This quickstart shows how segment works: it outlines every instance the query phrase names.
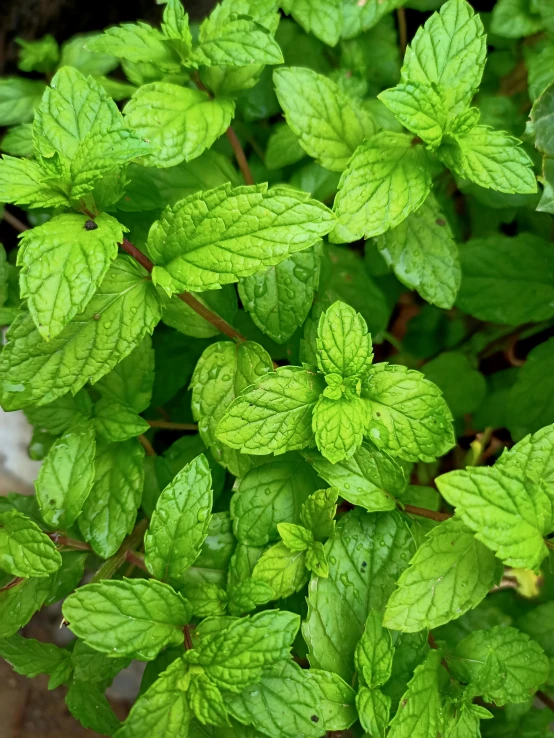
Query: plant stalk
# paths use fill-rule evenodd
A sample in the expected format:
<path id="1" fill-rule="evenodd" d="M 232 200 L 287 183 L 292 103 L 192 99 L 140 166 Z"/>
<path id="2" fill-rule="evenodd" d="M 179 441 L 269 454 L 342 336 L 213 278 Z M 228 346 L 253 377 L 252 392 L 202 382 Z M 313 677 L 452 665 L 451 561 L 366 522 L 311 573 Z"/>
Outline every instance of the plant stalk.
<path id="1" fill-rule="evenodd" d="M 149 520 L 146 517 L 136 524 L 132 532 L 126 537 L 118 551 L 111 557 L 105 561 L 92 578 L 90 583 L 96 583 L 105 579 L 110 579 L 125 562 L 130 560 L 128 557 L 130 552 L 139 545 L 148 526 Z M 133 564 L 146 568 L 142 565 L 142 560 L 137 556 L 135 560 L 132 553 L 131 555 Z M 137 563 L 141 560 L 141 564 Z"/>

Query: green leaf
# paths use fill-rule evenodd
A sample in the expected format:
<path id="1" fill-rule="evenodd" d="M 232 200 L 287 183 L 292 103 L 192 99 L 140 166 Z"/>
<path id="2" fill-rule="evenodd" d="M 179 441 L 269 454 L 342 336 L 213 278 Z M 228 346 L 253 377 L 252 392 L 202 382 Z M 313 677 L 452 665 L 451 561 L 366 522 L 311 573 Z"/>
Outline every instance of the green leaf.
<path id="1" fill-rule="evenodd" d="M 410 289 L 415 289 L 426 301 L 448 310 L 453 306 L 460 284 L 461 274 L 458 250 L 449 225 L 442 213 L 434 197 L 430 195 L 420 207 L 396 227 L 379 236 L 375 242 L 383 259 L 394 271 L 397 278 Z M 465 253 L 464 245 L 462 260 Z"/>
<path id="2" fill-rule="evenodd" d="M 370 115 L 353 100 L 343 93 L 336 83 L 324 76 L 304 67 L 280 67 L 273 74 L 276 93 L 288 124 L 297 137 L 302 148 L 322 166 L 329 170 L 340 172 L 344 170 L 351 156 L 363 141 L 377 132 L 377 126 Z"/>
<path id="3" fill-rule="evenodd" d="M 27 418 L 31 424 L 52 435 L 60 435 L 74 426 L 84 423 L 92 417 L 92 403 L 88 394 L 85 390 L 81 390 L 75 396 L 69 393 L 51 403 L 38 407 L 30 407 L 25 410 Z"/>
<path id="4" fill-rule="evenodd" d="M 452 505 L 456 506 L 457 513 L 468 527 L 475 532 L 476 538 L 496 552 L 499 558 L 510 566 L 522 568 L 537 569 L 548 552 L 542 536 L 551 527 L 552 503 L 541 485 L 531 480 L 524 481 L 519 477 L 494 468 L 486 467 L 471 467 L 463 471 L 452 471 L 437 477 L 436 484 L 443 497 Z"/>
<path id="5" fill-rule="evenodd" d="M 191 31 L 189 27 L 189 19 L 180 0 L 169 0 L 166 5 L 163 14 L 162 31 L 165 37 L 172 40 L 172 45 L 177 51 L 182 60 L 186 60 L 190 53 L 193 41 Z"/>
<path id="6" fill-rule="evenodd" d="M 284 62 L 281 50 L 269 30 L 259 23 L 249 18 L 232 15 L 222 22 L 220 18 L 209 17 L 200 25 L 199 38 L 199 43 L 194 52 L 193 58 L 203 65 L 246 66 L 253 64 L 280 64 Z"/>
<path id="7" fill-rule="evenodd" d="M 2 138 L 0 146 L 0 150 L 15 157 L 32 157 L 34 152 L 34 143 L 32 137 L 32 125 L 28 123 L 23 123 L 9 129 Z"/>
<path id="8" fill-rule="evenodd" d="M 49 578 L 50 588 L 43 605 L 48 606 L 55 603 L 69 595 L 80 583 L 84 575 L 85 562 L 87 558 L 87 552 L 69 550 L 61 553 L 62 559 L 62 566 Z"/>
<path id="9" fill-rule="evenodd" d="M 182 658 L 177 658 L 154 682 L 137 700 L 133 706 L 128 717 L 116 734 L 117 738 L 151 738 L 157 731 L 166 738 L 186 738 L 189 734 L 189 726 L 193 717 L 187 694 L 184 688 L 184 681 L 187 675 L 188 667 Z"/>
<path id="10" fill-rule="evenodd" d="M 97 554 L 104 558 L 110 557 L 118 550 L 126 535 L 131 532 L 135 521 L 142 494 L 144 479 L 144 450 L 138 440 L 134 439 L 122 443 L 106 444 L 98 444 L 94 464 L 94 479 L 90 493 L 83 506 L 82 512 L 78 519 L 79 531 Z"/>
<path id="11" fill-rule="evenodd" d="M 281 458 L 271 460 L 248 471 L 242 479 L 238 480 L 238 486 L 231 500 L 231 512 L 234 534 L 240 542 L 252 546 L 261 546 L 278 539 L 277 524 L 282 522 L 291 523 L 300 523 L 302 505 L 321 483 L 316 474 L 306 462 L 298 454 L 289 454 Z"/>
<path id="12" fill-rule="evenodd" d="M 235 170 L 226 158 L 211 149 L 188 163 L 184 163 L 165 169 L 159 169 L 132 163 L 127 167 L 127 177 L 129 181 L 126 188 L 124 197 L 117 203 L 118 210 L 130 212 L 139 212 L 162 209 L 168 205 L 172 205 L 198 191 L 212 189 L 227 182 L 239 183 Z"/>
<path id="13" fill-rule="evenodd" d="M 291 15 L 294 19 L 307 33 L 311 33 L 326 44 L 330 46 L 335 46 L 339 40 L 343 22 L 341 0 L 281 0 L 281 6 L 284 12 Z"/>
<path id="14" fill-rule="evenodd" d="M 25 638 L 20 635 L 13 635 L 12 637 L 0 641 L 0 656 L 10 664 L 16 673 L 29 677 L 34 677 L 40 674 L 48 674 L 51 678 L 48 686 L 52 690 L 70 678 L 72 669 L 70 652 L 53 644 L 45 643 L 29 638 Z"/>
<path id="15" fill-rule="evenodd" d="M 384 364 L 376 364 L 362 383 L 362 396 L 367 402 L 372 419 L 368 421 L 368 429 L 366 433 L 377 446 L 392 454 L 408 461 L 431 461 L 443 455 L 454 446 L 455 441 L 452 424 L 452 417 L 440 390 L 437 386 L 425 379 L 421 373 L 399 365 Z"/>
<path id="16" fill-rule="evenodd" d="M 441 6 L 440 13 L 434 13 L 416 33 L 406 52 L 402 69 L 402 81 L 440 87 L 444 97 L 445 108 L 453 114 L 461 112 L 469 105 L 479 85 L 485 64 L 486 52 L 486 38 L 481 20 L 469 3 L 464 0 L 449 0 Z"/>
<path id="17" fill-rule="evenodd" d="M 333 242 L 351 242 L 363 237 L 376 236 L 400 224 L 411 212 L 415 211 L 423 204 L 431 188 L 431 177 L 427 154 L 423 146 L 413 142 L 413 137 L 402 133 L 383 131 L 373 136 L 357 148 L 339 182 L 339 190 L 335 200 L 334 209 L 339 222 L 332 235 Z"/>
<path id="18" fill-rule="evenodd" d="M 184 586 L 200 584 L 205 581 L 216 584 L 220 588 L 225 588 L 227 570 L 236 545 L 236 540 L 233 536 L 231 522 L 227 513 L 214 513 L 208 531 L 208 535 L 202 547 L 200 554 L 191 568 L 186 571 L 182 578 Z"/>
<path id="19" fill-rule="evenodd" d="M 84 641 L 77 639 L 71 653 L 71 660 L 74 671 L 74 677 L 76 681 L 96 684 L 112 680 L 121 670 L 126 668 L 130 662 L 130 658 L 114 658 L 104 654 L 88 646 Z"/>
<path id="20" fill-rule="evenodd" d="M 501 705 L 508 703 L 527 702 L 530 696 L 547 678 L 549 669 L 548 660 L 539 645 L 525 634 L 520 632 L 516 628 L 496 626 L 487 630 L 477 630 L 462 639 L 456 646 L 448 663 L 455 677 L 471 683 L 479 679 L 479 672 L 484 668 L 489 652 L 494 654 L 501 668 L 501 675 L 489 687 L 485 682 L 479 691 L 485 701 Z"/>
<path id="21" fill-rule="evenodd" d="M 547 683 L 551 686 L 554 679 L 554 633 L 551 626 L 554 613 L 554 602 L 548 602 L 538 606 L 519 617 L 516 622 L 518 629 L 532 638 L 543 650 L 549 660 L 550 668 L 549 678 Z"/>
<path id="22" fill-rule="evenodd" d="M 76 316 L 56 338 L 44 343 L 29 314 L 22 313 L 10 328 L 8 345 L 3 349 L 0 360 L 0 378 L 2 382 L 2 403 L 4 408 L 14 409 L 33 404 L 47 404 L 69 391 L 76 392 L 88 381 L 93 383 L 109 371 L 138 345 L 146 333 L 151 333 L 161 316 L 161 305 L 154 286 L 145 279 L 145 271 L 124 258 L 118 258 L 111 266 L 98 290 L 83 313 Z"/>
<path id="23" fill-rule="evenodd" d="M 288 597 L 301 589 L 306 583 L 308 579 L 306 568 L 306 551 L 291 551 L 284 542 L 280 542 L 266 550 L 258 560 L 252 572 L 252 577 L 270 586 L 274 592 L 272 600 Z"/>
<path id="24" fill-rule="evenodd" d="M 18 205 L 23 205 L 33 208 L 68 206 L 68 199 L 66 194 L 49 182 L 43 170 L 36 162 L 23 159 L 19 159 L 9 156 L 4 156 L 0 161 L 0 198 L 2 202 L 11 202 Z"/>
<path id="25" fill-rule="evenodd" d="M 540 14 L 531 12 L 529 0 L 498 0 L 493 9 L 491 16 L 491 33 L 506 38 L 515 39 L 533 35 L 543 29 L 543 21 Z"/>
<path id="26" fill-rule="evenodd" d="M 84 310 L 105 276 L 111 262 L 116 258 L 119 244 L 123 239 L 124 228 L 109 214 L 100 214 L 94 221 L 95 229 L 89 230 L 86 225 L 90 222 L 85 215 L 65 214 L 56 217 L 42 225 L 27 231 L 23 234 L 18 255 L 18 263 L 22 268 L 20 273 L 21 297 L 27 298 L 29 310 L 42 337 L 48 340 L 58 335 L 73 317 Z"/>
<path id="27" fill-rule="evenodd" d="M 259 681 L 263 668 L 288 658 L 292 642 L 298 630 L 300 622 L 299 616 L 289 612 L 274 610 L 267 610 L 256 615 L 234 620 L 225 628 L 218 628 L 213 632 L 200 637 L 197 647 L 186 652 L 185 657 L 188 663 L 202 666 L 212 681 L 219 687 L 238 694 L 246 687 Z"/>
<path id="28" fill-rule="evenodd" d="M 496 583 L 498 572 L 497 562 L 493 553 L 475 538 L 472 532 L 457 518 L 453 518 L 430 530 L 424 542 L 418 549 L 397 583 L 397 588 L 388 601 L 383 621 L 388 628 L 410 632 L 436 627 L 457 618 L 468 610 L 476 607 Z"/>
<path id="29" fill-rule="evenodd" d="M 462 310 L 482 320 L 497 323 L 515 325 L 546 320 L 554 316 L 554 309 L 551 305 L 554 300 L 554 292 L 550 275 L 554 275 L 554 258 L 548 243 L 531 234 L 525 233 L 512 238 L 500 235 L 487 238 L 470 240 L 460 252 L 463 278 L 460 291 L 456 303 Z"/>
<path id="30" fill-rule="evenodd" d="M 118 728 L 120 724 L 103 692 L 95 685 L 84 682 L 74 681 L 68 690 L 65 700 L 70 713 L 86 728 L 93 730 L 104 735 L 111 736 Z"/>
<path id="31" fill-rule="evenodd" d="M 244 307 L 250 314 L 255 324 L 267 335 L 276 342 L 280 344 L 286 343 L 294 333 L 304 322 L 310 310 L 319 281 L 320 254 L 318 244 L 316 247 L 294 254 L 275 265 L 239 280 L 239 294 Z"/>
<path id="32" fill-rule="evenodd" d="M 554 407 L 552 403 L 553 397 L 551 386 L 553 377 L 554 359 L 554 340 L 550 339 L 530 350 L 525 365 L 520 369 L 510 393 L 507 411 L 507 425 L 515 441 L 522 439 L 526 434 L 535 432 L 554 421 Z"/>
<path id="33" fill-rule="evenodd" d="M 223 700 L 220 690 L 213 683 L 204 671 L 200 670 L 196 671 L 191 670 L 190 675 L 190 685 L 188 691 L 188 697 L 190 705 L 198 721 L 205 725 L 225 726 L 230 724 L 229 718 Z"/>
<path id="34" fill-rule="evenodd" d="M 61 52 L 60 67 L 68 66 L 77 68 L 84 75 L 100 76 L 108 74 L 118 66 L 118 60 L 114 57 L 110 55 L 89 51 L 85 45 L 100 34 L 94 32 L 76 35 L 61 45 Z"/>
<path id="35" fill-rule="evenodd" d="M 307 529 L 302 526 L 291 523 L 278 523 L 277 528 L 283 542 L 288 549 L 292 552 L 299 552 L 308 550 L 314 542 L 313 534 Z"/>
<path id="36" fill-rule="evenodd" d="M 335 672 L 349 683 L 355 671 L 354 660 L 355 650 L 364 630 L 367 617 L 371 609 L 382 612 L 398 577 L 407 565 L 406 557 L 414 551 L 414 544 L 408 528 L 399 513 L 368 513 L 357 508 L 340 519 L 334 536 L 324 545 L 329 567 L 329 578 L 312 578 L 309 586 L 307 619 L 303 623 L 302 633 L 309 647 L 309 659 L 312 667 Z"/>
<path id="37" fill-rule="evenodd" d="M 434 148 L 440 145 L 446 124 L 447 113 L 441 96 L 431 85 L 410 81 L 380 93 L 378 97 L 404 126 L 430 146 Z"/>
<path id="38" fill-rule="evenodd" d="M 36 493 L 42 516 L 51 526 L 67 529 L 74 523 L 91 491 L 94 479 L 94 461 L 96 446 L 94 427 L 92 423 L 86 423 L 68 430 L 52 446 L 36 480 Z"/>
<path id="39" fill-rule="evenodd" d="M 151 146 L 134 133 L 125 129 L 110 131 L 87 136 L 79 145 L 71 164 L 71 174 L 72 182 L 70 197 L 72 201 L 77 201 L 95 188 L 96 182 L 110 171 L 140 156 L 149 154 Z"/>
<path id="40" fill-rule="evenodd" d="M 228 600 L 227 593 L 214 584 L 205 581 L 195 586 L 193 585 L 187 585 L 185 594 L 193 610 L 193 614 L 199 617 L 207 617 L 224 614 Z"/>
<path id="41" fill-rule="evenodd" d="M 144 156 L 143 160 L 148 166 L 169 167 L 198 157 L 218 139 L 229 126 L 235 112 L 235 102 L 229 98 L 210 99 L 207 93 L 166 82 L 154 82 L 140 87 L 127 104 L 124 111 L 126 124 L 142 138 L 150 143 L 155 150 Z"/>
<path id="42" fill-rule="evenodd" d="M 467 133 L 442 145 L 438 152 L 441 159 L 459 178 L 468 179 L 482 187 L 505 193 L 536 193 L 537 187 L 532 161 L 522 148 L 519 140 L 501 131 L 496 131 L 487 126 L 477 125 Z"/>
<path id="43" fill-rule="evenodd" d="M 390 724 L 389 738 L 417 738 L 425 736 L 434 736 L 441 733 L 443 724 L 443 709 L 441 693 L 441 687 L 446 673 L 441 669 L 441 652 L 431 649 L 424 663 L 418 666 L 415 670 L 413 678 L 409 682 L 408 689 L 402 698 L 397 712 Z"/>
<path id="44" fill-rule="evenodd" d="M 371 609 L 366 620 L 364 631 L 355 651 L 355 662 L 358 674 L 362 675 L 367 686 L 372 689 L 380 686 L 387 682 L 391 675 L 394 650 L 391 634 L 381 623 L 382 617 L 376 610 Z"/>
<path id="45" fill-rule="evenodd" d="M 251 724 L 264 735 L 268 735 L 272 738 L 291 738 L 291 736 L 301 736 L 305 738 L 319 738 L 327 733 L 318 699 L 318 691 L 310 676 L 310 671 L 301 669 L 298 665 L 290 661 L 285 661 L 265 670 L 258 681 L 238 695 L 225 695 L 226 703 L 231 713 L 243 723 Z"/>
<path id="46" fill-rule="evenodd" d="M 62 564 L 61 556 L 52 540 L 40 530 L 39 526 L 19 512 L 13 510 L 0 514 L 0 568 L 8 573 L 21 577 L 47 577 L 59 569 Z"/>
<path id="47" fill-rule="evenodd" d="M 304 158 L 306 154 L 299 142 L 297 137 L 288 124 L 284 123 L 276 125 L 268 141 L 265 156 L 265 164 L 268 169 L 272 170 L 287 166 L 294 164 Z M 5 138 L 2 145 L 5 146 Z"/>
<path id="48" fill-rule="evenodd" d="M 265 604 L 274 599 L 274 590 L 270 585 L 264 582 L 250 578 L 240 583 L 231 590 L 228 603 L 229 611 L 232 615 L 240 615 L 253 610 L 260 605 Z"/>
<path id="49" fill-rule="evenodd" d="M 152 579 L 125 579 L 121 581 L 106 581 L 81 587 L 66 599 L 62 608 L 64 616 L 73 632 L 91 646 L 99 651 L 115 656 L 131 655 L 142 660 L 152 660 L 164 646 L 182 644 L 184 637 L 182 628 L 187 623 L 191 613 L 187 601 L 168 585 Z"/>
<path id="50" fill-rule="evenodd" d="M 369 2 L 362 5 L 349 2 L 343 5 L 343 27 L 341 35 L 343 39 L 351 39 L 357 36 L 363 31 L 374 28 L 383 16 L 398 7 L 400 3 L 399 0 L 384 0 L 380 3 Z"/>
<path id="51" fill-rule="evenodd" d="M 35 108 L 39 105 L 45 86 L 44 82 L 37 80 L 32 80 L 20 77 L 3 77 L 0 81 L 0 125 L 9 126 L 32 121 Z"/>
<path id="52" fill-rule="evenodd" d="M 259 344 L 248 341 L 237 344 L 228 342 L 217 342 L 206 349 L 198 361 L 191 380 L 193 417 L 198 421 L 199 432 L 203 440 L 211 449 L 217 461 L 227 467 L 237 476 L 241 476 L 251 467 L 248 458 L 231 451 L 218 441 L 216 431 L 218 424 L 231 404 L 240 393 L 255 382 L 255 380 L 271 371 L 272 365 L 271 357 Z"/>
<path id="53" fill-rule="evenodd" d="M 334 216 L 322 203 L 312 200 L 305 194 L 289 188 L 275 188 L 268 190 L 266 184 L 233 188 L 228 184 L 212 190 L 198 193 L 185 199 L 172 208 L 167 208 L 151 229 L 148 240 L 148 250 L 158 265 L 162 266 L 171 274 L 176 290 L 209 290 L 250 275 L 264 267 L 276 265 L 295 252 L 302 251 L 312 246 L 334 226 Z"/>
<path id="54" fill-rule="evenodd" d="M 305 565 L 308 570 L 317 576 L 327 578 L 329 574 L 329 568 L 323 544 L 316 540 L 307 551 L 306 556 Z"/>
<path id="55" fill-rule="evenodd" d="M 98 381 L 95 386 L 104 399 L 108 399 L 114 402 L 122 402 L 140 413 L 147 409 L 151 401 L 154 378 L 154 353 L 151 338 L 147 335 L 131 353 Z"/>
<path id="56" fill-rule="evenodd" d="M 313 440 L 312 417 L 313 409 L 323 389 L 322 379 L 314 373 L 295 367 L 286 366 L 259 378 L 231 403 L 217 428 L 217 437 L 232 448 L 237 448 L 243 452 L 259 455 L 270 452 L 277 453 L 304 448 Z"/>
<path id="57" fill-rule="evenodd" d="M 355 692 L 339 675 L 331 672 L 314 669 L 310 669 L 304 672 L 315 685 L 319 693 L 319 703 L 324 725 L 328 731 L 334 731 L 347 730 L 357 719 L 355 704 Z"/>
<path id="58" fill-rule="evenodd" d="M 468 356 L 459 352 L 454 351 L 443 353 L 425 364 L 423 368 L 426 378 L 436 384 L 443 393 L 446 402 L 454 418 L 459 418 L 478 410 L 482 403 L 487 391 L 486 381 L 483 375 L 477 371 Z"/>
<path id="59" fill-rule="evenodd" d="M 300 517 L 302 524 L 312 532 L 315 539 L 318 540 L 329 538 L 334 534 L 335 528 L 335 518 L 337 507 L 338 489 L 331 487 L 330 488 L 318 490 L 309 496 L 302 506 Z"/>
<path id="60" fill-rule="evenodd" d="M 150 429 L 149 424 L 131 407 L 123 403 L 113 401 L 110 399 L 104 398 L 95 403 L 95 411 L 94 424 L 99 438 L 105 442 L 119 442 L 124 441 L 144 433 Z"/>
<path id="61" fill-rule="evenodd" d="M 151 573 L 158 579 L 178 581 L 183 572 L 196 560 L 208 532 L 213 502 L 210 470 L 206 457 L 202 454 L 185 466 L 162 493 L 158 501 L 145 537 L 145 563 Z"/>
<path id="62" fill-rule="evenodd" d="M 344 396 L 338 399 L 330 399 L 322 394 L 316 404 L 313 413 L 312 425 L 317 446 L 323 456 L 333 464 L 351 458 L 362 442 L 366 423 L 366 408 L 363 400 L 357 396 Z"/>
<path id="63" fill-rule="evenodd" d="M 0 591 L 0 638 L 9 638 L 18 632 L 21 628 L 27 624 L 32 617 L 42 606 L 49 594 L 51 586 L 50 578 L 40 578 L 24 579 L 14 586 Z"/>
<path id="64" fill-rule="evenodd" d="M 86 48 L 90 51 L 106 54 L 135 63 L 149 63 L 155 65 L 160 71 L 168 73 L 178 73 L 180 68 L 177 54 L 173 50 L 171 44 L 167 42 L 161 32 L 146 24 L 140 22 L 136 24 L 125 23 L 119 26 L 108 28 L 103 34 L 95 36 L 87 42 Z"/>
<path id="65" fill-rule="evenodd" d="M 345 378 L 362 376 L 366 374 L 373 360 L 371 337 L 368 333 L 367 325 L 363 317 L 351 307 L 343 302 L 337 301 L 327 310 L 323 312 L 319 320 L 317 344 L 318 365 L 321 371 L 326 374 L 336 373 Z"/>
<path id="66" fill-rule="evenodd" d="M 545 156 L 551 158 L 554 154 L 554 147 L 552 141 L 552 126 L 553 98 L 554 88 L 550 83 L 534 103 L 530 115 L 533 126 L 533 131 L 535 135 L 535 147 Z"/>
<path id="67" fill-rule="evenodd" d="M 532 435 L 528 435 L 509 449 L 505 449 L 495 465 L 495 469 L 515 476 L 519 476 L 523 479 L 528 478 L 538 482 L 542 480 L 550 485 L 554 482 L 554 459 L 552 453 L 554 446 L 554 426 L 550 425 L 543 428 Z"/>
<path id="68" fill-rule="evenodd" d="M 33 124 L 33 133 L 36 149 L 42 163 L 55 171 L 58 177 L 63 171 L 67 176 L 69 163 L 75 156 L 80 143 L 86 138 L 122 127 L 122 117 L 116 105 L 98 83 L 91 77 L 85 78 L 77 69 L 70 67 L 62 67 L 53 77 L 49 87 L 45 90 L 41 104 L 37 110 Z"/>
<path id="69" fill-rule="evenodd" d="M 406 479 L 403 470 L 399 464 L 385 452 L 378 449 L 370 442 L 366 441 L 358 448 L 350 459 L 333 464 L 315 450 L 304 451 L 304 456 L 313 466 L 316 472 L 327 482 L 338 490 L 341 497 L 353 504 L 362 507 L 371 512 L 395 509 L 396 505 L 394 497 L 401 494 L 406 486 Z"/>
<path id="70" fill-rule="evenodd" d="M 359 689 L 356 699 L 356 705 L 361 725 L 365 731 L 374 738 L 384 738 L 386 733 L 389 722 L 391 705 L 391 698 L 383 693 L 378 689 L 369 689 L 363 686 Z"/>

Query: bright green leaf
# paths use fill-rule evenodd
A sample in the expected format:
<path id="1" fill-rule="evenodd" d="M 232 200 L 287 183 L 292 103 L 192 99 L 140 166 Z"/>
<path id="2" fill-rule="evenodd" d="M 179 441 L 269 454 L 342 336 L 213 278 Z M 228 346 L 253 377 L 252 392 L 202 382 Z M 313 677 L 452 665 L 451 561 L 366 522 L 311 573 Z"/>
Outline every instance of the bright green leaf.
<path id="1" fill-rule="evenodd" d="M 190 608 L 187 602 L 168 585 L 152 579 L 126 579 L 119 581 L 104 581 L 83 586 L 65 600 L 63 607 L 63 614 L 73 632 L 91 646 L 102 652 L 118 656 L 132 655 L 143 660 L 152 660 L 166 645 L 180 645 L 184 640 L 183 628 L 190 616 Z"/>
<path id="2" fill-rule="evenodd" d="M 37 500 L 40 506 L 42 516 L 46 522 L 55 527 L 68 528 L 73 524 L 80 513 L 93 485 L 94 477 L 94 459 L 96 447 L 94 427 L 91 422 L 70 429 L 54 443 L 39 473 L 36 483 Z"/>
<path id="3" fill-rule="evenodd" d="M 21 297 L 28 298 L 29 311 L 42 337 L 46 340 L 56 337 L 74 316 L 84 310 L 105 276 L 111 262 L 116 258 L 119 244 L 123 239 L 124 228 L 109 214 L 101 214 L 92 222 L 86 216 L 77 214 L 64 214 L 23 233 L 17 262 L 22 268 L 20 273 Z M 91 230 L 87 225 L 91 223 L 95 226 Z"/>
<path id="4" fill-rule="evenodd" d="M 62 559 L 53 542 L 33 521 L 17 511 L 13 510 L 0 514 L 0 568 L 9 573 L 19 577 L 46 577 L 59 569 L 62 564 Z"/>
<path id="5" fill-rule="evenodd" d="M 410 632 L 436 627 L 458 617 L 468 610 L 477 606 L 492 588 L 497 580 L 498 568 L 494 554 L 475 538 L 471 531 L 459 520 L 455 518 L 446 521 L 431 530 L 397 583 L 397 588 L 388 601 L 383 623 L 389 628 Z"/>
<path id="6" fill-rule="evenodd" d="M 413 142 L 412 137 L 406 134 L 383 131 L 373 136 L 357 148 L 339 182 L 339 191 L 335 200 L 334 209 L 339 222 L 332 236 L 334 242 L 351 242 L 363 237 L 376 236 L 398 225 L 412 212 L 416 211 L 424 202 L 431 188 L 431 176 L 427 154 L 422 145 Z"/>
<path id="7" fill-rule="evenodd" d="M 158 501 L 145 537 L 145 563 L 151 573 L 160 580 L 178 580 L 182 574 L 197 558 L 208 531 L 213 500 L 210 469 L 205 456 L 201 455 L 185 466 L 162 493 Z"/>
<path id="8" fill-rule="evenodd" d="M 523 568 L 537 569 L 548 552 L 542 536 L 551 527 L 552 503 L 541 484 L 529 480 L 525 481 L 502 470 L 488 467 L 470 467 L 466 470 L 449 472 L 436 478 L 436 484 L 443 497 L 454 506 L 465 524 L 475 532 L 476 538 L 495 551 L 507 565 Z"/>

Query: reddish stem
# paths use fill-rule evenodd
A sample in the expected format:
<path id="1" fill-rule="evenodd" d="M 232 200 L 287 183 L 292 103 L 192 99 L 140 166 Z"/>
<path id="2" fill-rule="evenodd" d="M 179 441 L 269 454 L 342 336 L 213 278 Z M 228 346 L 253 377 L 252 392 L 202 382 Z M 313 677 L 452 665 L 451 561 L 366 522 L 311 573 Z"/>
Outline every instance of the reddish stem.
<path id="1" fill-rule="evenodd" d="M 541 690 L 538 690 L 535 694 L 538 699 L 547 707 L 554 713 L 554 699 L 547 695 Z"/>
<path id="2" fill-rule="evenodd" d="M 254 185 L 254 180 L 251 172 L 243 149 L 232 127 L 229 127 L 226 132 L 227 137 L 233 150 L 236 160 L 245 182 L 248 185 Z"/>
<path id="3" fill-rule="evenodd" d="M 185 650 L 192 650 L 193 648 L 193 644 L 191 635 L 190 631 L 190 627 L 188 624 L 184 626 L 184 634 Z"/>
<path id="4" fill-rule="evenodd" d="M 176 296 L 188 305 L 198 314 L 213 325 L 222 333 L 232 339 L 238 341 L 246 341 L 247 339 L 222 318 L 210 310 L 204 305 L 193 295 L 189 292 L 184 292 Z M 144 269 L 150 273 L 153 271 L 154 265 L 152 261 L 132 243 L 128 239 L 124 238 L 121 245 L 123 249 L 139 263 Z"/>

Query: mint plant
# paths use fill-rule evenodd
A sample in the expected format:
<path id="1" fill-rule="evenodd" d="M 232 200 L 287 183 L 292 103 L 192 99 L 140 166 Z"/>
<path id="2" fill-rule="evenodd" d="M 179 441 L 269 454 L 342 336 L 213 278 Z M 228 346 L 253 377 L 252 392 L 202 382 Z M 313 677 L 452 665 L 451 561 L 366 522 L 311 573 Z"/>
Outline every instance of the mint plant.
<path id="1" fill-rule="evenodd" d="M 554 18 L 549 0 L 497 0 L 491 12 L 465 0 L 281 0 L 224 0 L 200 23 L 191 22 L 180 0 L 167 0 L 156 28 L 138 20 L 58 44 L 53 37 L 20 41 L 19 75 L 0 79 L 0 195 L 7 249 L 0 247 L 0 324 L 7 328 L 0 353 L 0 403 L 6 412 L 23 410 L 34 429 L 28 454 L 42 463 L 33 497 L 12 493 L 0 499 L 0 654 L 20 675 L 49 675 L 49 689 L 64 688 L 68 710 L 84 727 L 115 738 L 321 738 L 483 738 L 548 735 L 554 712 L 553 570 L 554 528 L 554 264 L 551 217 L 554 213 Z M 133 660 L 145 662 L 140 690 L 125 721 L 115 716 L 105 690 Z M 33 616 L 57 602 L 73 638 L 65 647 L 33 639 Z"/>

